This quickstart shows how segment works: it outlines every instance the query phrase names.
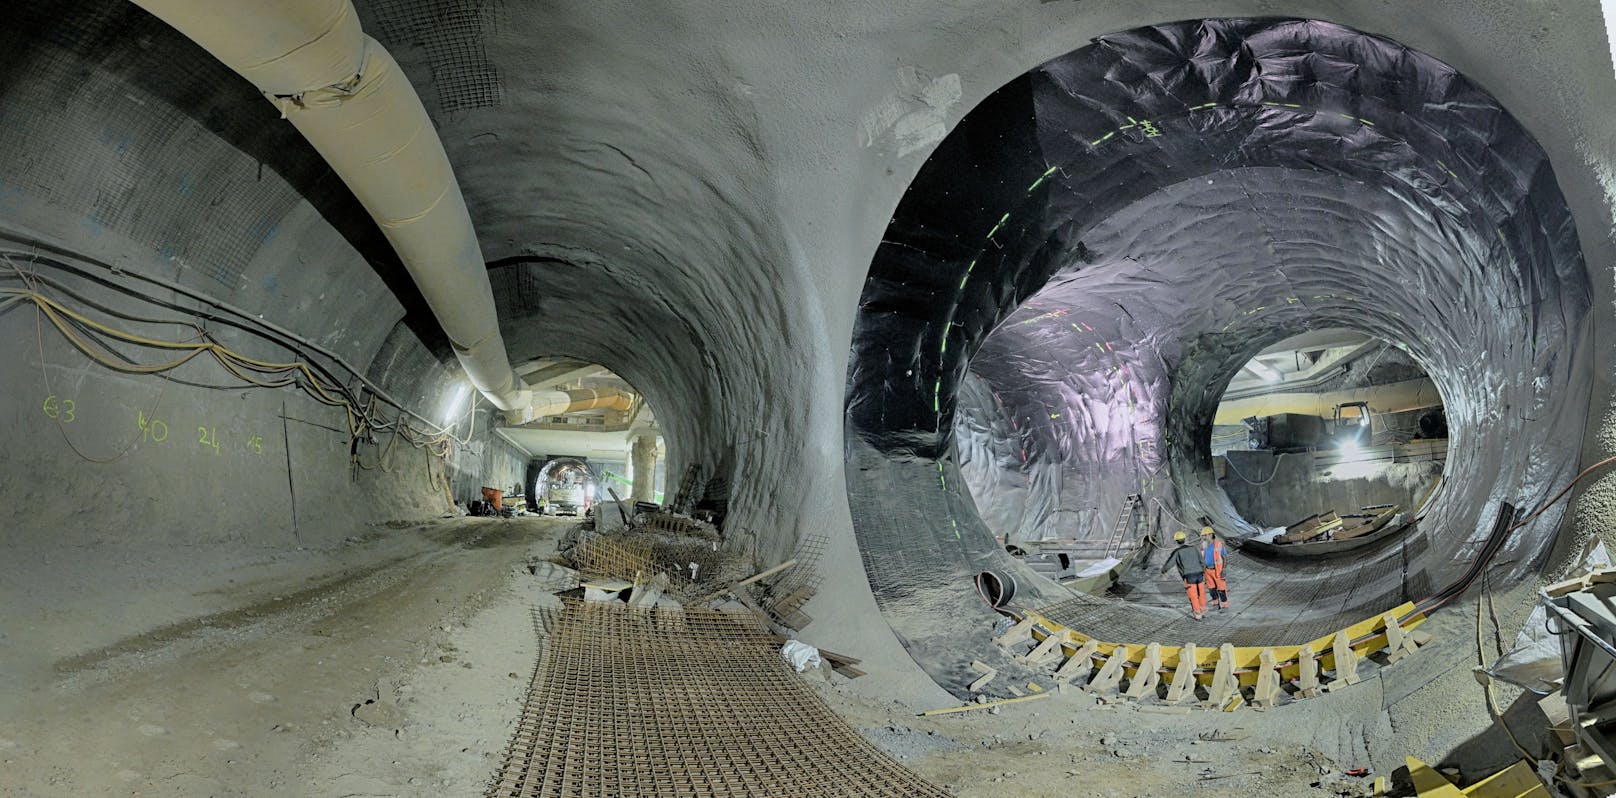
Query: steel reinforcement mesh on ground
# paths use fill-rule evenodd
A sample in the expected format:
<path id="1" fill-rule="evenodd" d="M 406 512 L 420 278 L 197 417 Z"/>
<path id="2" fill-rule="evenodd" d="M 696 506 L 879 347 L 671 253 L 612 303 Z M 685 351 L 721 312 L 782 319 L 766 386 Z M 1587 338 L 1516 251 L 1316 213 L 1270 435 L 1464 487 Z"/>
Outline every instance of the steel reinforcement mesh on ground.
<path id="1" fill-rule="evenodd" d="M 548 625 L 548 636 L 507 755 L 488 791 L 489 798 L 678 798 L 883 797 L 948 796 L 881 753 L 825 704 L 782 659 L 775 638 L 750 615 L 703 609 L 630 609 L 619 603 L 569 600 Z"/>

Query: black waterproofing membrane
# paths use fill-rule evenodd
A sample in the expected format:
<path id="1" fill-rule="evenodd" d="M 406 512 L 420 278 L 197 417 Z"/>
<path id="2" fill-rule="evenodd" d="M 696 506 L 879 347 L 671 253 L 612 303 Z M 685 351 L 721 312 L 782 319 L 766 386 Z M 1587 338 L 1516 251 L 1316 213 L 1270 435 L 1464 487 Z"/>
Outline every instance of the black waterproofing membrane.
<path id="1" fill-rule="evenodd" d="M 1589 291 L 1576 232 L 1544 151 L 1494 99 L 1447 65 L 1386 39 L 1315 20 L 1190 20 L 1118 33 L 1040 66 L 987 97 L 936 150 L 901 201 L 870 268 L 853 339 L 847 396 L 848 482 L 857 537 L 878 603 L 911 654 L 947 689 L 962 690 L 971 658 L 993 659 L 983 628 L 995 618 L 973 588 L 972 575 L 989 567 L 1015 574 L 1022 606 L 1059 605 L 1068 621 L 1105 640 L 1281 645 L 1417 598 L 1464 569 L 1502 501 L 1533 508 L 1573 474 L 1591 387 L 1585 342 Z M 1212 414 L 1228 382 L 1253 354 L 1287 336 L 1322 327 L 1354 328 L 1396 343 L 1425 368 L 1442 392 L 1452 432 L 1446 474 L 1415 536 L 1345 563 L 1278 565 L 1235 554 L 1234 611 L 1190 628 L 1182 610 L 1111 597 L 1075 599 L 1014 563 L 994 540 L 1109 534 L 1126 496 L 1136 492 L 1164 523 L 1206 516 L 1231 537 L 1250 532 L 1211 477 L 1208 450 Z M 1495 566 L 1518 575 L 1539 564 L 1560 515 L 1553 511 L 1514 537 Z M 1160 595 L 1152 573 L 1125 575 L 1121 593 Z"/>

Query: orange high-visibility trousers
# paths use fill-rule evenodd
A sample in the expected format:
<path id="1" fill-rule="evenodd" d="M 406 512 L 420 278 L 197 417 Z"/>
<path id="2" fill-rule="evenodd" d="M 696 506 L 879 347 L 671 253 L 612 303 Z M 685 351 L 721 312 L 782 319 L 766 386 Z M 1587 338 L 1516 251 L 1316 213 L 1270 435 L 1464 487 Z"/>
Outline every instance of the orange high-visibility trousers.
<path id="1" fill-rule="evenodd" d="M 1212 601 L 1227 604 L 1227 584 L 1223 575 L 1223 567 L 1221 564 L 1214 568 L 1207 568 L 1204 572 L 1204 580 L 1207 590 Z"/>
<path id="2" fill-rule="evenodd" d="M 1206 609 L 1207 594 L 1204 581 L 1199 579 L 1192 581 L 1187 577 L 1184 581 L 1187 595 L 1190 601 L 1193 613 L 1197 616 L 1203 615 Z"/>

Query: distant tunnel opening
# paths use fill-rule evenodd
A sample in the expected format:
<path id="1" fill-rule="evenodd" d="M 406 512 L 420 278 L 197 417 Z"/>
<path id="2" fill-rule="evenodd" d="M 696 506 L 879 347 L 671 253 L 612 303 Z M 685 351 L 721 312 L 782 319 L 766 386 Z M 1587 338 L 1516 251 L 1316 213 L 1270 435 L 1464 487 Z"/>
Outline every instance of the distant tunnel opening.
<path id="1" fill-rule="evenodd" d="M 1218 403 L 1250 358 L 1300 332 L 1347 329 L 1390 341 L 1435 382 L 1451 429 L 1446 484 L 1425 509 L 1429 521 L 1404 543 L 1340 564 L 1284 569 L 1244 557 L 1246 609 L 1197 634 L 1250 645 L 1292 642 L 1349 616 L 1358 619 L 1442 585 L 1474 556 L 1467 542 L 1488 529 L 1500 501 L 1534 505 L 1573 473 L 1590 388 L 1581 341 L 1590 296 L 1576 232 L 1544 152 L 1495 100 L 1445 64 L 1386 40 L 1327 23 L 1298 20 L 1200 20 L 1117 33 L 1035 69 L 985 99 L 935 151 L 899 206 L 870 269 L 855 330 L 847 396 L 848 485 L 859 543 L 878 601 L 911 652 L 945 686 L 955 686 L 964 617 L 992 618 L 967 585 L 971 574 L 1022 567 L 1002 546 L 1080 531 L 1105 543 L 1133 534 L 1129 512 L 1159 529 L 1209 521 L 1237 539 L 1257 532 L 1217 483 L 1211 450 Z M 1144 633 L 1178 640 L 1176 599 L 1143 585 L 1082 603 L 1076 622 L 1100 626 L 1111 639 Z M 1516 575 L 1534 567 L 1551 541 L 1556 512 L 1509 543 Z M 1018 602 L 1035 607 L 1071 598 L 1049 581 L 1022 570 Z M 1320 592 L 1355 573 L 1354 590 Z M 954 617 L 946 629 L 926 618 Z"/>
<path id="2" fill-rule="evenodd" d="M 1216 409 L 1209 449 L 1215 478 L 1241 519 L 1263 531 L 1252 539 L 1287 547 L 1286 554 L 1341 553 L 1392 537 L 1406 521 L 1417 518 L 1440 484 L 1447 451 L 1447 424 L 1441 391 L 1419 363 L 1395 343 L 1348 329 L 1322 329 L 1290 337 L 1255 354 L 1230 381 Z"/>

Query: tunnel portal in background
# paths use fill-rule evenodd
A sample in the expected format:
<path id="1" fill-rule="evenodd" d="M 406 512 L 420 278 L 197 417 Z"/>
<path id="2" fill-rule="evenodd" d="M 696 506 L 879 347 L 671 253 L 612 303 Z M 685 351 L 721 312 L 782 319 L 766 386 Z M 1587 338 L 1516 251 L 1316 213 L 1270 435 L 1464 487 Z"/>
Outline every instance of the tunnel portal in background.
<path id="1" fill-rule="evenodd" d="M 986 570 L 1015 575 L 1018 606 L 1063 606 L 1063 623 L 1106 639 L 1291 644 L 1436 590 L 1465 568 L 1502 502 L 1535 507 L 1575 472 L 1590 388 L 1585 344 L 1589 289 L 1575 229 L 1544 151 L 1493 98 L 1447 65 L 1386 39 L 1315 20 L 1189 20 L 1114 34 L 1036 68 L 989 95 L 938 147 L 905 193 L 871 266 L 853 336 L 847 391 L 848 490 L 859 547 L 879 606 L 912 655 L 942 686 L 961 693 L 972 657 L 991 658 L 985 630 L 996 617 L 975 588 L 974 575 Z M 1092 508 L 1094 534 L 1111 534 L 1131 495 L 1162 527 L 1209 522 L 1234 539 L 1256 533 L 1216 483 L 1210 450 L 1215 410 L 1232 379 L 1253 356 L 1290 336 L 1321 329 L 1347 329 L 1398 343 L 1440 389 L 1450 430 L 1446 485 L 1429 501 L 1418 529 L 1397 543 L 1348 560 L 1302 568 L 1234 553 L 1236 612 L 1192 628 L 1174 602 L 1146 588 L 1076 596 L 1021 566 L 994 538 L 1071 534 L 1062 506 Z M 1501 558 L 1518 578 L 1541 564 L 1561 515 L 1555 510 L 1515 535 Z"/>

